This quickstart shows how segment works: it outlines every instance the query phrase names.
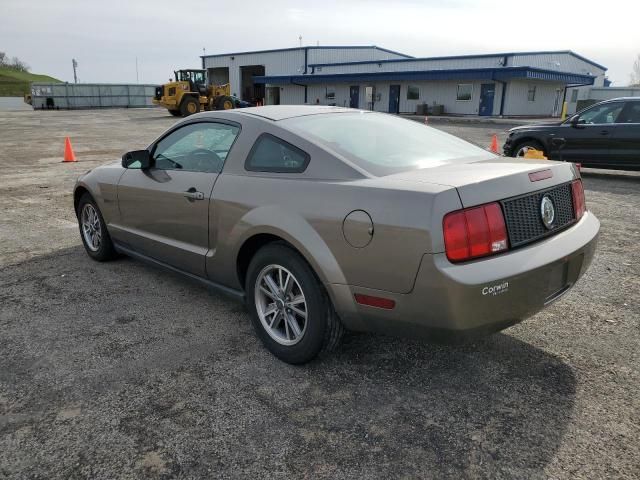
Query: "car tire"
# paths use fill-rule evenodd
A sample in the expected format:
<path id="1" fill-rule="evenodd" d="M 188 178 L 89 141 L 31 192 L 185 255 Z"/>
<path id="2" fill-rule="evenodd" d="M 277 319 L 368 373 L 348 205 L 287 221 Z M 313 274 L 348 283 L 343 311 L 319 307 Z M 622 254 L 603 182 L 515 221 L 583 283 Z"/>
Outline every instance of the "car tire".
<path id="1" fill-rule="evenodd" d="M 216 103 L 216 110 L 226 110 L 235 108 L 235 104 L 233 98 L 229 96 L 221 96 L 217 98 Z"/>
<path id="2" fill-rule="evenodd" d="M 180 116 L 182 115 L 180 111 L 181 110 L 168 110 L 171 115 L 174 116 Z"/>
<path id="3" fill-rule="evenodd" d="M 187 117 L 188 116 L 200 112 L 200 105 L 197 99 L 191 96 L 184 98 L 181 104 L 180 108 L 180 112 L 183 117 Z"/>
<path id="4" fill-rule="evenodd" d="M 253 326 L 258 336 L 269 351 L 282 361 L 292 364 L 302 364 L 310 361 L 323 351 L 332 351 L 339 345 L 345 330 L 333 307 L 323 286 L 307 262 L 293 249 L 284 243 L 272 243 L 260 249 L 251 260 L 246 277 L 246 301 Z"/>
<path id="5" fill-rule="evenodd" d="M 512 156 L 516 158 L 520 158 L 524 157 L 525 149 L 533 149 L 537 150 L 542 151 L 546 157 L 546 153 L 544 148 L 540 142 L 533 140 L 527 140 L 516 144 L 513 150 L 513 154 Z"/>
<path id="6" fill-rule="evenodd" d="M 87 253 L 91 258 L 97 261 L 102 262 L 114 259 L 117 255 L 103 218 L 96 202 L 90 194 L 84 193 L 80 199 L 77 209 L 77 215 L 81 239 Z"/>

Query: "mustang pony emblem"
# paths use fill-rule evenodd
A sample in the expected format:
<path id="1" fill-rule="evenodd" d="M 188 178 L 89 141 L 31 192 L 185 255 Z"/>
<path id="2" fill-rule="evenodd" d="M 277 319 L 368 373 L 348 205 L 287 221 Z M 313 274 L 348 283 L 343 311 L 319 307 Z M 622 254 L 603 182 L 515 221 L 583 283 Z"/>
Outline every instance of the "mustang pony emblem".
<path id="1" fill-rule="evenodd" d="M 540 204 L 540 208 L 541 218 L 544 225 L 547 229 L 551 229 L 553 227 L 553 223 L 555 219 L 555 208 L 552 199 L 547 195 L 543 196 Z"/>

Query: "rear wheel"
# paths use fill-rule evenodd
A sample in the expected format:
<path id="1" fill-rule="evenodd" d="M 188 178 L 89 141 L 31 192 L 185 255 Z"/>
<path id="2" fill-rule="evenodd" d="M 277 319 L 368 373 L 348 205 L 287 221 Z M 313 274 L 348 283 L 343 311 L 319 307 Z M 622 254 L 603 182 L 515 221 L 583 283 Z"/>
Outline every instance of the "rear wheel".
<path id="1" fill-rule="evenodd" d="M 323 350 L 332 350 L 339 344 L 344 332 L 344 328 L 339 320 L 323 287 L 305 260 L 291 248 L 283 244 L 276 243 L 268 245 L 259 250 L 250 262 L 246 282 L 247 305 L 255 331 L 265 346 L 278 358 L 288 363 L 295 364 L 306 363 L 314 358 Z"/>
<path id="2" fill-rule="evenodd" d="M 181 114 L 180 110 L 168 110 L 171 115 L 174 116 L 181 116 Z"/>
<path id="3" fill-rule="evenodd" d="M 532 140 L 526 140 L 516 145 L 513 151 L 513 156 L 517 158 L 523 158 L 528 150 L 532 149 L 542 151 L 546 157 L 546 152 L 544 152 L 544 148 L 539 142 Z"/>
<path id="4" fill-rule="evenodd" d="M 222 110 L 233 109 L 235 106 L 234 99 L 229 96 L 220 96 L 216 101 L 216 109 L 218 110 Z"/>
<path id="5" fill-rule="evenodd" d="M 103 218 L 95 201 L 90 194 L 84 193 L 78 204 L 77 213 L 79 223 L 81 238 L 87 254 L 93 259 L 101 262 L 111 260 L 117 256 Z"/>
<path id="6" fill-rule="evenodd" d="M 199 102 L 196 98 L 192 97 L 187 97 L 181 102 L 180 112 L 183 117 L 185 117 L 199 112 L 200 108 Z"/>

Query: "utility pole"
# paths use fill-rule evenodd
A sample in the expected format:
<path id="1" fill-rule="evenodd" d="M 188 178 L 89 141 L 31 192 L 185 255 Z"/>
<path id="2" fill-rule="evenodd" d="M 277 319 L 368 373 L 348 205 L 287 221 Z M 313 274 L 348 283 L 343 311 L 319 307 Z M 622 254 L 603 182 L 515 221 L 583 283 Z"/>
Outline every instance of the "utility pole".
<path id="1" fill-rule="evenodd" d="M 301 48 L 302 46 L 302 35 L 299 35 L 299 42 Z"/>
<path id="2" fill-rule="evenodd" d="M 74 83 L 78 83 L 77 78 L 76 69 L 78 65 L 77 61 L 74 59 L 72 59 L 72 63 L 74 76 Z"/>
<path id="3" fill-rule="evenodd" d="M 136 83 L 139 83 L 138 65 L 138 58 L 137 55 L 135 59 L 136 71 Z"/>

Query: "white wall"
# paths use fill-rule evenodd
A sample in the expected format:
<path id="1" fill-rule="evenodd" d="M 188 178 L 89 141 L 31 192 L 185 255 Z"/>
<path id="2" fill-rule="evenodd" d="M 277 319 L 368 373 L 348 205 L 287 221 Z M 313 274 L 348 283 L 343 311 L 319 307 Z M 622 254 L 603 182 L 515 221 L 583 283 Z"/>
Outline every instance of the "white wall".
<path id="1" fill-rule="evenodd" d="M 383 60 L 405 58 L 404 56 L 379 49 L 375 47 L 359 48 L 334 48 L 321 46 L 320 48 L 309 48 L 308 53 L 308 64 L 327 63 L 335 63 L 361 61 Z"/>
<path id="2" fill-rule="evenodd" d="M 298 49 L 249 53 L 242 53 L 209 57 L 204 58 L 204 68 L 229 67 L 229 80 L 232 92 L 240 93 L 241 88 L 240 67 L 251 65 L 263 65 L 265 69 L 265 75 L 299 75 L 304 72 L 305 58 L 305 48 Z M 384 51 L 374 47 L 360 48 L 319 48 L 308 48 L 307 63 L 328 63 L 374 60 L 383 60 L 395 58 L 402 58 L 400 55 Z"/>
<path id="3" fill-rule="evenodd" d="M 229 81 L 232 93 L 240 94 L 241 90 L 241 85 L 240 66 L 261 65 L 265 66 L 265 75 L 284 75 L 301 74 L 304 70 L 304 49 L 299 49 L 276 52 L 255 53 L 210 57 L 205 58 L 205 68 L 222 67 L 229 67 Z"/>
<path id="4" fill-rule="evenodd" d="M 280 91 L 280 105 L 297 105 L 304 104 L 304 87 L 295 85 L 279 85 Z"/>
<path id="5" fill-rule="evenodd" d="M 497 68 L 503 66 L 504 56 L 487 56 L 483 57 L 438 59 L 408 59 L 403 61 L 380 63 L 375 62 L 352 65 L 340 65 L 324 66 L 315 69 L 315 73 L 354 73 L 377 72 L 412 71 L 439 69 L 478 68 Z M 605 70 L 596 67 L 572 55 L 565 53 L 559 54 L 549 53 L 508 56 L 506 66 L 527 66 L 549 70 L 574 73 L 583 75 L 587 74 L 604 78 Z"/>
<path id="6" fill-rule="evenodd" d="M 559 109 L 561 106 L 564 84 L 538 81 L 530 81 L 515 80 L 508 82 L 505 98 L 504 115 L 525 116 L 552 116 L 557 92 L 559 89 L 560 101 Z M 535 101 L 528 101 L 528 91 L 530 85 L 536 85 Z"/>
<path id="7" fill-rule="evenodd" d="M 457 86 L 459 82 L 454 81 L 444 82 L 425 81 L 419 82 L 377 82 L 338 84 L 327 84 L 309 85 L 307 93 L 308 103 L 315 104 L 318 99 L 320 105 L 350 106 L 350 88 L 352 84 L 360 86 L 359 101 L 359 108 L 368 110 L 369 106 L 366 101 L 365 86 L 375 86 L 376 92 L 380 95 L 380 99 L 374 103 L 374 111 L 388 112 L 390 85 L 400 85 L 400 113 L 415 113 L 418 105 L 423 103 L 444 105 L 446 114 L 457 114 L 478 115 L 481 84 L 490 82 L 477 81 L 461 82 L 459 83 L 471 83 L 473 87 L 472 97 L 470 101 L 457 101 Z M 304 95 L 304 87 L 290 86 L 286 85 L 281 91 L 281 104 L 303 103 Z M 493 115 L 499 114 L 502 85 L 496 82 Z M 418 86 L 420 98 L 416 100 L 407 100 L 408 86 Z M 335 91 L 335 100 L 327 99 L 326 94 L 328 85 Z"/>
<path id="8" fill-rule="evenodd" d="M 478 115 L 479 111 L 481 84 L 490 82 L 477 80 L 460 82 L 455 81 L 387 82 L 360 83 L 359 108 L 368 110 L 365 93 L 365 86 L 375 86 L 380 98 L 374 105 L 374 111 L 388 112 L 390 85 L 400 84 L 400 113 L 415 113 L 418 105 L 422 103 L 444 105 L 445 114 L 470 115 Z M 505 94 L 504 115 L 515 116 L 552 116 L 556 99 L 556 93 L 559 89 L 560 103 L 564 85 L 539 81 L 517 81 L 508 82 Z M 348 84 L 327 84 L 309 85 L 307 95 L 309 104 L 315 104 L 317 98 L 322 105 L 350 106 L 350 87 L 356 83 Z M 287 85 L 280 88 L 280 104 L 304 104 L 304 87 Z M 471 83 L 473 87 L 471 101 L 457 101 L 457 87 L 459 83 Z M 493 116 L 499 115 L 503 84 L 496 82 L 494 99 Z M 419 87 L 419 100 L 407 100 L 407 93 L 409 85 Z M 535 101 L 528 101 L 529 85 L 536 85 Z M 326 99 L 327 85 L 335 91 L 335 99 Z"/>

